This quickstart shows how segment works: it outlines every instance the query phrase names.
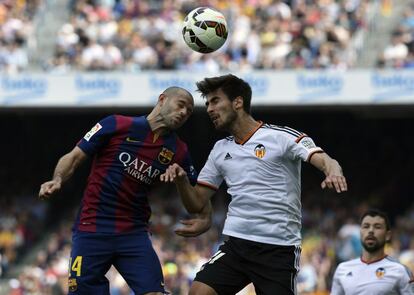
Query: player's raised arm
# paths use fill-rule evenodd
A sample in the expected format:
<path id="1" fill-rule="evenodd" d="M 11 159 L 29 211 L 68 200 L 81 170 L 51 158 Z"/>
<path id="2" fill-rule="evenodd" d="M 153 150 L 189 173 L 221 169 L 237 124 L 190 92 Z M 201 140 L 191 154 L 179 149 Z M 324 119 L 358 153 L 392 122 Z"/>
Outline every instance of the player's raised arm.
<path id="1" fill-rule="evenodd" d="M 325 153 L 316 153 L 310 158 L 310 163 L 324 173 L 326 177 L 321 184 L 322 189 L 328 188 L 331 189 L 335 189 L 337 193 L 339 193 L 347 191 L 347 184 L 346 179 L 343 174 L 342 169 L 338 162 Z"/>
<path id="2" fill-rule="evenodd" d="M 64 182 L 66 182 L 73 174 L 76 169 L 87 157 L 87 156 L 77 145 L 74 149 L 60 158 L 54 170 L 53 179 L 42 184 L 40 188 L 39 194 L 39 198 L 44 199 L 48 198 L 60 190 Z"/>

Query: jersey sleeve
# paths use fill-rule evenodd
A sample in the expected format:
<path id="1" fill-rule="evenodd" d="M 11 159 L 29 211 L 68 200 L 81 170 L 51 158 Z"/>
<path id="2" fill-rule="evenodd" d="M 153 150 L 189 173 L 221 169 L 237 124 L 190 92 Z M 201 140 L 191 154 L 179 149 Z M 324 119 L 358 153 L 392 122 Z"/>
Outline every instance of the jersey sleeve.
<path id="1" fill-rule="evenodd" d="M 402 274 L 398 283 L 399 290 L 399 294 L 404 295 L 414 295 L 414 278 L 412 273 L 408 268 L 404 266 L 403 274 Z"/>
<path id="2" fill-rule="evenodd" d="M 340 281 L 339 275 L 340 271 L 340 265 L 339 265 L 336 270 L 334 275 L 332 284 L 331 291 L 330 295 L 345 295 L 345 292 L 343 287 Z"/>
<path id="3" fill-rule="evenodd" d="M 210 153 L 207 160 L 198 177 L 197 182 L 200 185 L 207 186 L 213 189 L 217 190 L 221 184 L 223 180 L 223 177 L 216 165 L 215 160 L 216 159 L 215 152 L 217 145 L 217 143 Z"/>
<path id="4" fill-rule="evenodd" d="M 105 145 L 114 133 L 116 129 L 116 120 L 115 116 L 108 116 L 97 123 L 92 127 L 90 131 L 86 133 L 84 137 L 78 142 L 77 146 L 83 151 L 90 156 L 94 154 L 99 151 L 102 146 Z"/>
<path id="5" fill-rule="evenodd" d="M 293 160 L 301 159 L 303 161 L 309 161 L 311 157 L 314 153 L 323 152 L 321 148 L 317 146 L 311 138 L 305 134 L 300 135 L 302 136 L 296 137 L 290 136 L 287 140 L 287 150 L 289 157 Z"/>

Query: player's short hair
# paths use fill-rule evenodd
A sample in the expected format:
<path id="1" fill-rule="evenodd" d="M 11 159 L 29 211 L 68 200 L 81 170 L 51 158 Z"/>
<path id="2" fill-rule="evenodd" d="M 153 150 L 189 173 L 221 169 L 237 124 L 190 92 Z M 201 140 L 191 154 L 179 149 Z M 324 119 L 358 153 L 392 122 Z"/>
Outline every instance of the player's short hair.
<path id="1" fill-rule="evenodd" d="M 207 78 L 204 79 L 204 80 L 196 82 L 198 90 L 204 98 L 210 93 L 219 89 L 221 89 L 228 97 L 232 102 L 236 97 L 241 96 L 243 99 L 243 108 L 246 113 L 250 113 L 252 90 L 250 86 L 247 82 L 237 76 L 230 74 L 220 76 Z"/>
<path id="2" fill-rule="evenodd" d="M 384 212 L 378 209 L 373 208 L 368 210 L 361 216 L 360 221 L 361 224 L 363 220 L 366 216 L 368 216 L 374 217 L 378 216 L 384 219 L 387 231 L 388 230 L 392 229 L 391 228 L 390 222 L 387 214 Z"/>
<path id="3" fill-rule="evenodd" d="M 173 86 L 171 86 L 164 90 L 163 93 L 164 94 L 168 96 L 169 95 L 173 96 L 174 95 L 181 94 L 179 93 L 187 95 L 189 98 L 193 99 L 193 97 L 191 93 L 187 90 L 181 87 Z"/>

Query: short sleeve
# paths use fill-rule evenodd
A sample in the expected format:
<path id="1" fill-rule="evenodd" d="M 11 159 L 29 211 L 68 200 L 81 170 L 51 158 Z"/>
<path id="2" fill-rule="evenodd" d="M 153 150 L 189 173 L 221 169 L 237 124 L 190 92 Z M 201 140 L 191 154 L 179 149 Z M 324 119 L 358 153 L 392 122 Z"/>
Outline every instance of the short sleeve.
<path id="1" fill-rule="evenodd" d="M 116 120 L 115 116 L 108 116 L 97 123 L 92 127 L 78 143 L 77 146 L 83 151 L 90 156 L 94 154 L 102 148 L 108 141 L 114 133 L 116 129 Z"/>
<path id="2" fill-rule="evenodd" d="M 311 156 L 315 153 L 322 152 L 324 151 L 321 148 L 317 146 L 311 138 L 305 134 L 304 134 L 296 138 L 290 136 L 288 140 L 287 141 L 287 149 L 289 157 L 294 160 L 300 159 L 303 161 L 309 161 Z"/>
<path id="3" fill-rule="evenodd" d="M 335 272 L 333 279 L 331 290 L 331 291 L 330 295 L 344 295 L 345 293 L 345 292 L 339 278 L 339 273 L 340 273 L 339 269 L 340 267 L 339 265 Z"/>
<path id="4" fill-rule="evenodd" d="M 210 187 L 217 190 L 220 186 L 223 181 L 223 177 L 216 165 L 215 163 L 216 155 L 215 157 L 215 152 L 217 145 L 217 143 L 210 153 L 206 162 L 199 175 L 197 180 L 198 184 Z"/>
<path id="5" fill-rule="evenodd" d="M 414 295 L 414 280 L 412 272 L 406 267 L 404 266 L 403 274 L 402 274 L 400 279 L 398 283 L 399 289 L 399 293 L 402 295 Z"/>

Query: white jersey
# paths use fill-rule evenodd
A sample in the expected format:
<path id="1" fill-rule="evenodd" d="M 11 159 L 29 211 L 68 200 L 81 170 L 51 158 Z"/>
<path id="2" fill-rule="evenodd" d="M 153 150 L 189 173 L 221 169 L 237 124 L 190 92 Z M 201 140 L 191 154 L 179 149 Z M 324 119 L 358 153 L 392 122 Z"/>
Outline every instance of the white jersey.
<path id="1" fill-rule="evenodd" d="M 299 245 L 301 241 L 301 203 L 300 199 L 301 189 L 301 161 L 308 161 L 313 153 L 323 151 L 314 145 L 313 140 L 304 134 L 290 128 L 266 124 L 261 124 L 243 143 L 236 143 L 233 136 L 217 141 L 211 152 L 205 165 L 198 176 L 198 183 L 216 189 L 218 189 L 224 179 L 228 187 L 228 192 L 232 197 L 228 210 L 223 232 L 226 235 L 268 244 L 283 245 Z"/>
<path id="2" fill-rule="evenodd" d="M 334 275 L 331 295 L 393 295 L 397 294 L 404 295 L 414 295 L 414 285 L 411 272 L 404 265 L 387 256 L 379 261 L 368 263 L 363 262 L 360 258 L 355 259 L 339 264 Z"/>

